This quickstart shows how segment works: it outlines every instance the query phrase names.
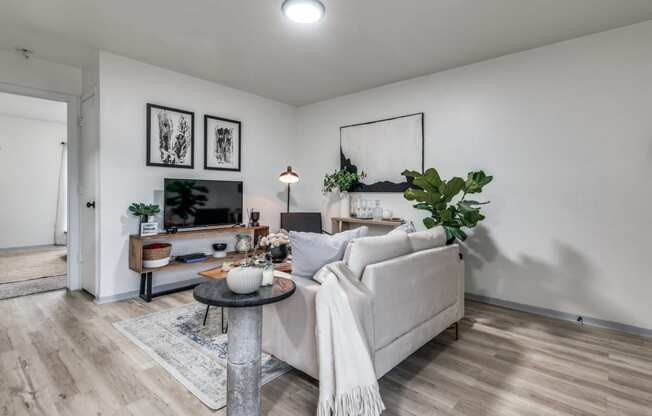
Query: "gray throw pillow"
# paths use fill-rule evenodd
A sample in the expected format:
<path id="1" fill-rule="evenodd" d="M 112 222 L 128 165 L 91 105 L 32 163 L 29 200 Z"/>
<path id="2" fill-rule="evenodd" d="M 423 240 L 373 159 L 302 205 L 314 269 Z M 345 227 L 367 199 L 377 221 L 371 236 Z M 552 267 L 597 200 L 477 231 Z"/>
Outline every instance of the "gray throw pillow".
<path id="1" fill-rule="evenodd" d="M 325 234 L 290 231 L 289 236 L 292 249 L 292 274 L 303 277 L 310 278 L 322 267 L 329 263 L 342 260 L 348 242 L 356 238 L 367 236 L 368 228 L 364 226 L 332 235 Z"/>

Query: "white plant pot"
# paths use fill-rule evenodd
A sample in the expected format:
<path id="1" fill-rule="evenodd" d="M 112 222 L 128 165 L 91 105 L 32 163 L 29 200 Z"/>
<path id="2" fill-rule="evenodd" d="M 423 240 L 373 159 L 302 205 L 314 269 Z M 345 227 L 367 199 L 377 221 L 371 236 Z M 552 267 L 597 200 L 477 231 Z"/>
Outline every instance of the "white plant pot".
<path id="1" fill-rule="evenodd" d="M 256 292 L 261 286 L 263 278 L 263 272 L 262 268 L 256 267 L 238 267 L 230 270 L 227 275 L 227 285 L 231 291 L 237 294 L 250 294 Z"/>
<path id="2" fill-rule="evenodd" d="M 340 217 L 347 218 L 351 216 L 350 209 L 350 194 L 347 192 L 342 192 L 340 195 Z"/>

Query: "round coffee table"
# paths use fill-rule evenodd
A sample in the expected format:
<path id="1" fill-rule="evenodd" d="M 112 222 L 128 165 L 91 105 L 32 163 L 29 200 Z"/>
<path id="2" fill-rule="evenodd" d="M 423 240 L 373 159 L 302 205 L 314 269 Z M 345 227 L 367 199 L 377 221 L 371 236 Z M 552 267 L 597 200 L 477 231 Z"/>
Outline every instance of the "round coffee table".
<path id="1" fill-rule="evenodd" d="M 249 416 L 261 414 L 260 382 L 261 378 L 262 306 L 280 301 L 292 295 L 296 289 L 295 283 L 289 279 L 275 277 L 273 285 L 259 288 L 257 292 L 247 295 L 239 295 L 232 292 L 228 287 L 225 279 L 213 281 L 199 285 L 194 290 L 193 295 L 196 300 L 206 305 L 231 308 L 228 315 L 227 389 L 227 416 Z"/>

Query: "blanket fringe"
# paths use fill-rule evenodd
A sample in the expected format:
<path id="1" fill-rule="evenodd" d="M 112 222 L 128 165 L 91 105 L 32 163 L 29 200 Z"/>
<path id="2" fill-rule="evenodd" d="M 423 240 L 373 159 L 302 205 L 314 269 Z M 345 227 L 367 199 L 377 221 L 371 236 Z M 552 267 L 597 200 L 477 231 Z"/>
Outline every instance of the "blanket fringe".
<path id="1" fill-rule="evenodd" d="M 318 406 L 317 416 L 379 416 L 385 409 L 385 407 L 378 389 L 376 386 L 362 386 L 354 388 L 352 391 L 341 394 L 338 394 L 320 402 Z"/>

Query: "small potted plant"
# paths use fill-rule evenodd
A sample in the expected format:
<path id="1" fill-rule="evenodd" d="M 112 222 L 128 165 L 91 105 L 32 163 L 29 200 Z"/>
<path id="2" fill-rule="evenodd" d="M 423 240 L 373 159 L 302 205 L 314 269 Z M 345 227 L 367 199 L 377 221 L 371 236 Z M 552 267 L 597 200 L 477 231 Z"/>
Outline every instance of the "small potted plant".
<path id="1" fill-rule="evenodd" d="M 154 216 L 160 212 L 160 207 L 156 204 L 132 203 L 128 208 L 129 212 L 133 215 L 139 217 L 139 230 L 141 224 L 147 222 L 154 222 Z"/>
<path id="2" fill-rule="evenodd" d="M 339 193 L 340 199 L 340 217 L 350 217 L 350 198 L 349 193 L 354 187 L 357 184 L 366 177 L 364 170 L 360 173 L 350 171 L 346 169 L 339 169 L 341 170 L 336 170 L 331 174 L 325 174 L 322 189 L 323 194 L 336 192 Z"/>

